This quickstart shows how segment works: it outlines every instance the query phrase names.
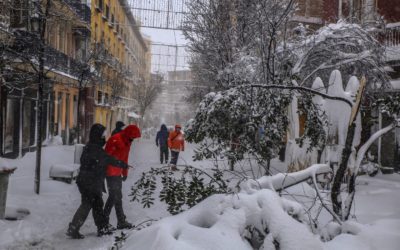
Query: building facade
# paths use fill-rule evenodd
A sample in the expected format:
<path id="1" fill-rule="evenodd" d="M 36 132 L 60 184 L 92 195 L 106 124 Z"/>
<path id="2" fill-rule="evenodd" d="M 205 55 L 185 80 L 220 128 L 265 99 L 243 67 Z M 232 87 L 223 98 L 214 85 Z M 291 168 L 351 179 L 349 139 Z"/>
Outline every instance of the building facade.
<path id="1" fill-rule="evenodd" d="M 135 83 L 145 80 L 150 73 L 148 66 L 148 55 L 150 51 L 146 42 L 141 33 L 139 25 L 133 16 L 128 6 L 127 0 L 93 0 L 91 4 L 92 10 L 92 18 L 91 22 L 92 36 L 92 46 L 104 46 L 106 62 L 101 65 L 101 75 L 102 81 L 96 84 L 95 91 L 95 122 L 105 125 L 109 130 L 113 129 L 114 125 L 117 120 L 128 122 L 128 113 L 135 108 L 136 103 L 133 99 L 133 91 L 135 91 Z"/>
<path id="2" fill-rule="evenodd" d="M 44 64 L 45 106 L 43 110 L 43 140 L 48 139 L 55 135 L 61 136 L 64 143 L 72 143 L 76 138 L 77 116 L 78 110 L 77 103 L 79 72 L 87 52 L 90 34 L 90 9 L 78 0 L 60 1 L 50 1 L 48 16 L 38 15 L 36 2 L 28 0 L 2 1 L 1 16 L 3 33 L 7 33 L 11 39 L 6 39 L 2 36 L 0 42 L 3 45 L 8 42 L 9 54 L 3 54 L 1 58 L 3 64 L 1 70 L 1 96 L 0 100 L 1 114 L 0 125 L 1 129 L 0 142 L 1 147 L 0 155 L 6 157 L 17 157 L 28 151 L 34 150 L 36 141 L 37 99 L 37 81 L 38 60 L 43 58 Z M 35 23 L 39 25 L 45 23 L 44 37 L 37 30 Z M 38 50 L 37 44 L 43 44 L 43 53 Z M 40 22 L 36 19 L 40 18 Z"/>

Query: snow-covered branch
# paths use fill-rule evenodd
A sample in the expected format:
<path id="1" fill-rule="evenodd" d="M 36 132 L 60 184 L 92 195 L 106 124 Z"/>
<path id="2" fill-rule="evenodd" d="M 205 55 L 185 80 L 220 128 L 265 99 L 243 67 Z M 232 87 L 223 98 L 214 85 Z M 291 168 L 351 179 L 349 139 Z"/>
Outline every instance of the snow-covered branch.
<path id="1" fill-rule="evenodd" d="M 299 86 L 279 85 L 270 85 L 254 84 L 251 84 L 247 85 L 241 85 L 236 88 L 248 88 L 255 87 L 253 88 L 273 89 L 282 89 L 295 90 L 320 96 L 327 99 L 334 100 L 342 101 L 346 103 L 351 107 L 353 106 L 353 103 L 346 98 L 336 96 L 332 96 L 327 94 L 322 93 L 316 90 L 310 88 Z"/>
<path id="2" fill-rule="evenodd" d="M 332 174 L 332 169 L 328 165 L 324 164 L 315 164 L 306 169 L 292 173 L 281 173 L 271 176 L 264 176 L 256 180 L 249 180 L 241 184 L 241 188 L 242 192 L 253 193 L 257 190 L 262 189 L 271 189 L 276 191 L 280 191 L 284 189 L 295 185 L 313 178 L 317 178 L 317 176 L 321 176 L 325 177 Z"/>

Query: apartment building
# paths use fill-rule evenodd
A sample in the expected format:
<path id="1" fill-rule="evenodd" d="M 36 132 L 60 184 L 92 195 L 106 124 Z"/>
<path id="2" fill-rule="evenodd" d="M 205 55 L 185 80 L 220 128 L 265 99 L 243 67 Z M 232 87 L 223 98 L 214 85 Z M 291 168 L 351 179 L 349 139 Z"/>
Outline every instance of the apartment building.
<path id="1" fill-rule="evenodd" d="M 45 106 L 43 112 L 43 141 L 53 135 L 58 135 L 62 137 L 64 143 L 72 143 L 76 137 L 77 119 L 78 108 L 77 103 L 79 71 L 82 66 L 82 62 L 87 52 L 87 46 L 89 42 L 90 26 L 90 9 L 78 0 L 61 1 L 57 0 L 51 1 L 48 17 L 41 15 L 40 25 L 44 21 L 46 25 L 44 38 L 40 36 L 35 26 L 38 22 L 37 5 L 31 0 L 1 1 L 0 28 L 6 36 L 0 36 L 0 43 L 5 44 L 14 52 L 1 56 L 2 63 L 0 82 L 1 93 L 0 102 L 1 111 L 0 126 L 0 155 L 6 157 L 17 157 L 28 151 L 34 150 L 36 141 L 37 97 L 37 75 L 35 71 L 38 67 L 38 58 L 43 58 L 44 64 Z M 45 44 L 43 53 L 39 52 L 35 46 L 41 41 Z"/>
<path id="2" fill-rule="evenodd" d="M 95 122 L 103 124 L 110 130 L 114 127 L 115 121 L 120 120 L 127 122 L 128 118 L 128 113 L 137 105 L 132 97 L 135 90 L 135 83 L 142 81 L 149 77 L 150 73 L 148 65 L 150 64 L 148 55 L 150 51 L 148 46 L 149 44 L 143 37 L 140 31 L 140 25 L 133 16 L 126 0 L 93 0 L 91 4 L 92 18 L 91 22 L 92 36 L 92 46 L 104 46 L 105 54 L 106 59 L 102 66 L 102 82 L 97 83 L 95 90 Z"/>

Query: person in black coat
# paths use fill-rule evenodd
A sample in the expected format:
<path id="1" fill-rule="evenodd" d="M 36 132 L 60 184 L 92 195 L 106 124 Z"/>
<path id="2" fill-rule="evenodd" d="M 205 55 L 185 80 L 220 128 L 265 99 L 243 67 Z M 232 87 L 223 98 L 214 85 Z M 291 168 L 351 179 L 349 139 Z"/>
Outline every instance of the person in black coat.
<path id="1" fill-rule="evenodd" d="M 165 162 L 167 165 L 169 156 L 168 141 L 169 133 L 167 128 L 165 124 L 162 124 L 160 129 L 161 130 L 157 132 L 156 138 L 156 142 L 157 148 L 159 145 L 160 151 L 160 160 L 161 164 L 163 164 L 165 159 Z"/>
<path id="2" fill-rule="evenodd" d="M 108 155 L 103 148 L 106 142 L 104 132 L 106 128 L 100 124 L 95 124 L 91 127 L 88 144 L 84 148 L 80 160 L 81 164 L 76 183 L 81 194 L 81 205 L 77 210 L 71 222 L 67 231 L 67 235 L 75 239 L 80 239 L 85 237 L 78 232 L 80 228 L 84 223 L 91 209 L 92 209 L 93 217 L 98 230 L 98 236 L 111 233 L 103 211 L 103 204 L 102 193 L 105 189 L 104 182 L 106 174 L 106 166 L 110 164 L 117 167 L 126 168 L 130 167 L 127 164 Z"/>
<path id="3" fill-rule="evenodd" d="M 124 126 L 126 125 L 121 121 L 117 121 L 116 124 L 116 128 L 112 131 L 112 135 L 114 135 L 122 131 Z"/>

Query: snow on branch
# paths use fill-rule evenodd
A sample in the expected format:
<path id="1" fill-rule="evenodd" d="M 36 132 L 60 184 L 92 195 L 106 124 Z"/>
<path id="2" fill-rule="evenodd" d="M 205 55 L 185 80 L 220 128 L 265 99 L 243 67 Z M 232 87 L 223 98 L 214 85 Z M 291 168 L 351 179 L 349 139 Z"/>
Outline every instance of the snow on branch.
<path id="1" fill-rule="evenodd" d="M 277 191 L 281 191 L 281 190 L 292 186 L 313 178 L 319 176 L 325 177 L 332 174 L 332 169 L 328 165 L 324 164 L 315 164 L 305 169 L 297 172 L 291 173 L 280 173 L 273 176 L 264 176 L 256 180 L 249 180 L 241 184 L 241 190 L 248 193 L 253 193 L 257 190 L 262 189 L 271 189 Z"/>
<path id="2" fill-rule="evenodd" d="M 342 101 L 346 103 L 351 107 L 353 106 L 353 103 L 346 98 L 341 97 L 337 96 L 333 96 L 319 92 L 319 91 L 309 88 L 300 86 L 286 85 L 269 85 L 255 84 L 252 84 L 248 85 L 243 85 L 236 87 L 238 88 L 251 87 L 269 89 L 282 89 L 295 90 L 305 92 L 307 92 L 311 94 L 318 95 L 327 99 L 336 100 Z"/>

